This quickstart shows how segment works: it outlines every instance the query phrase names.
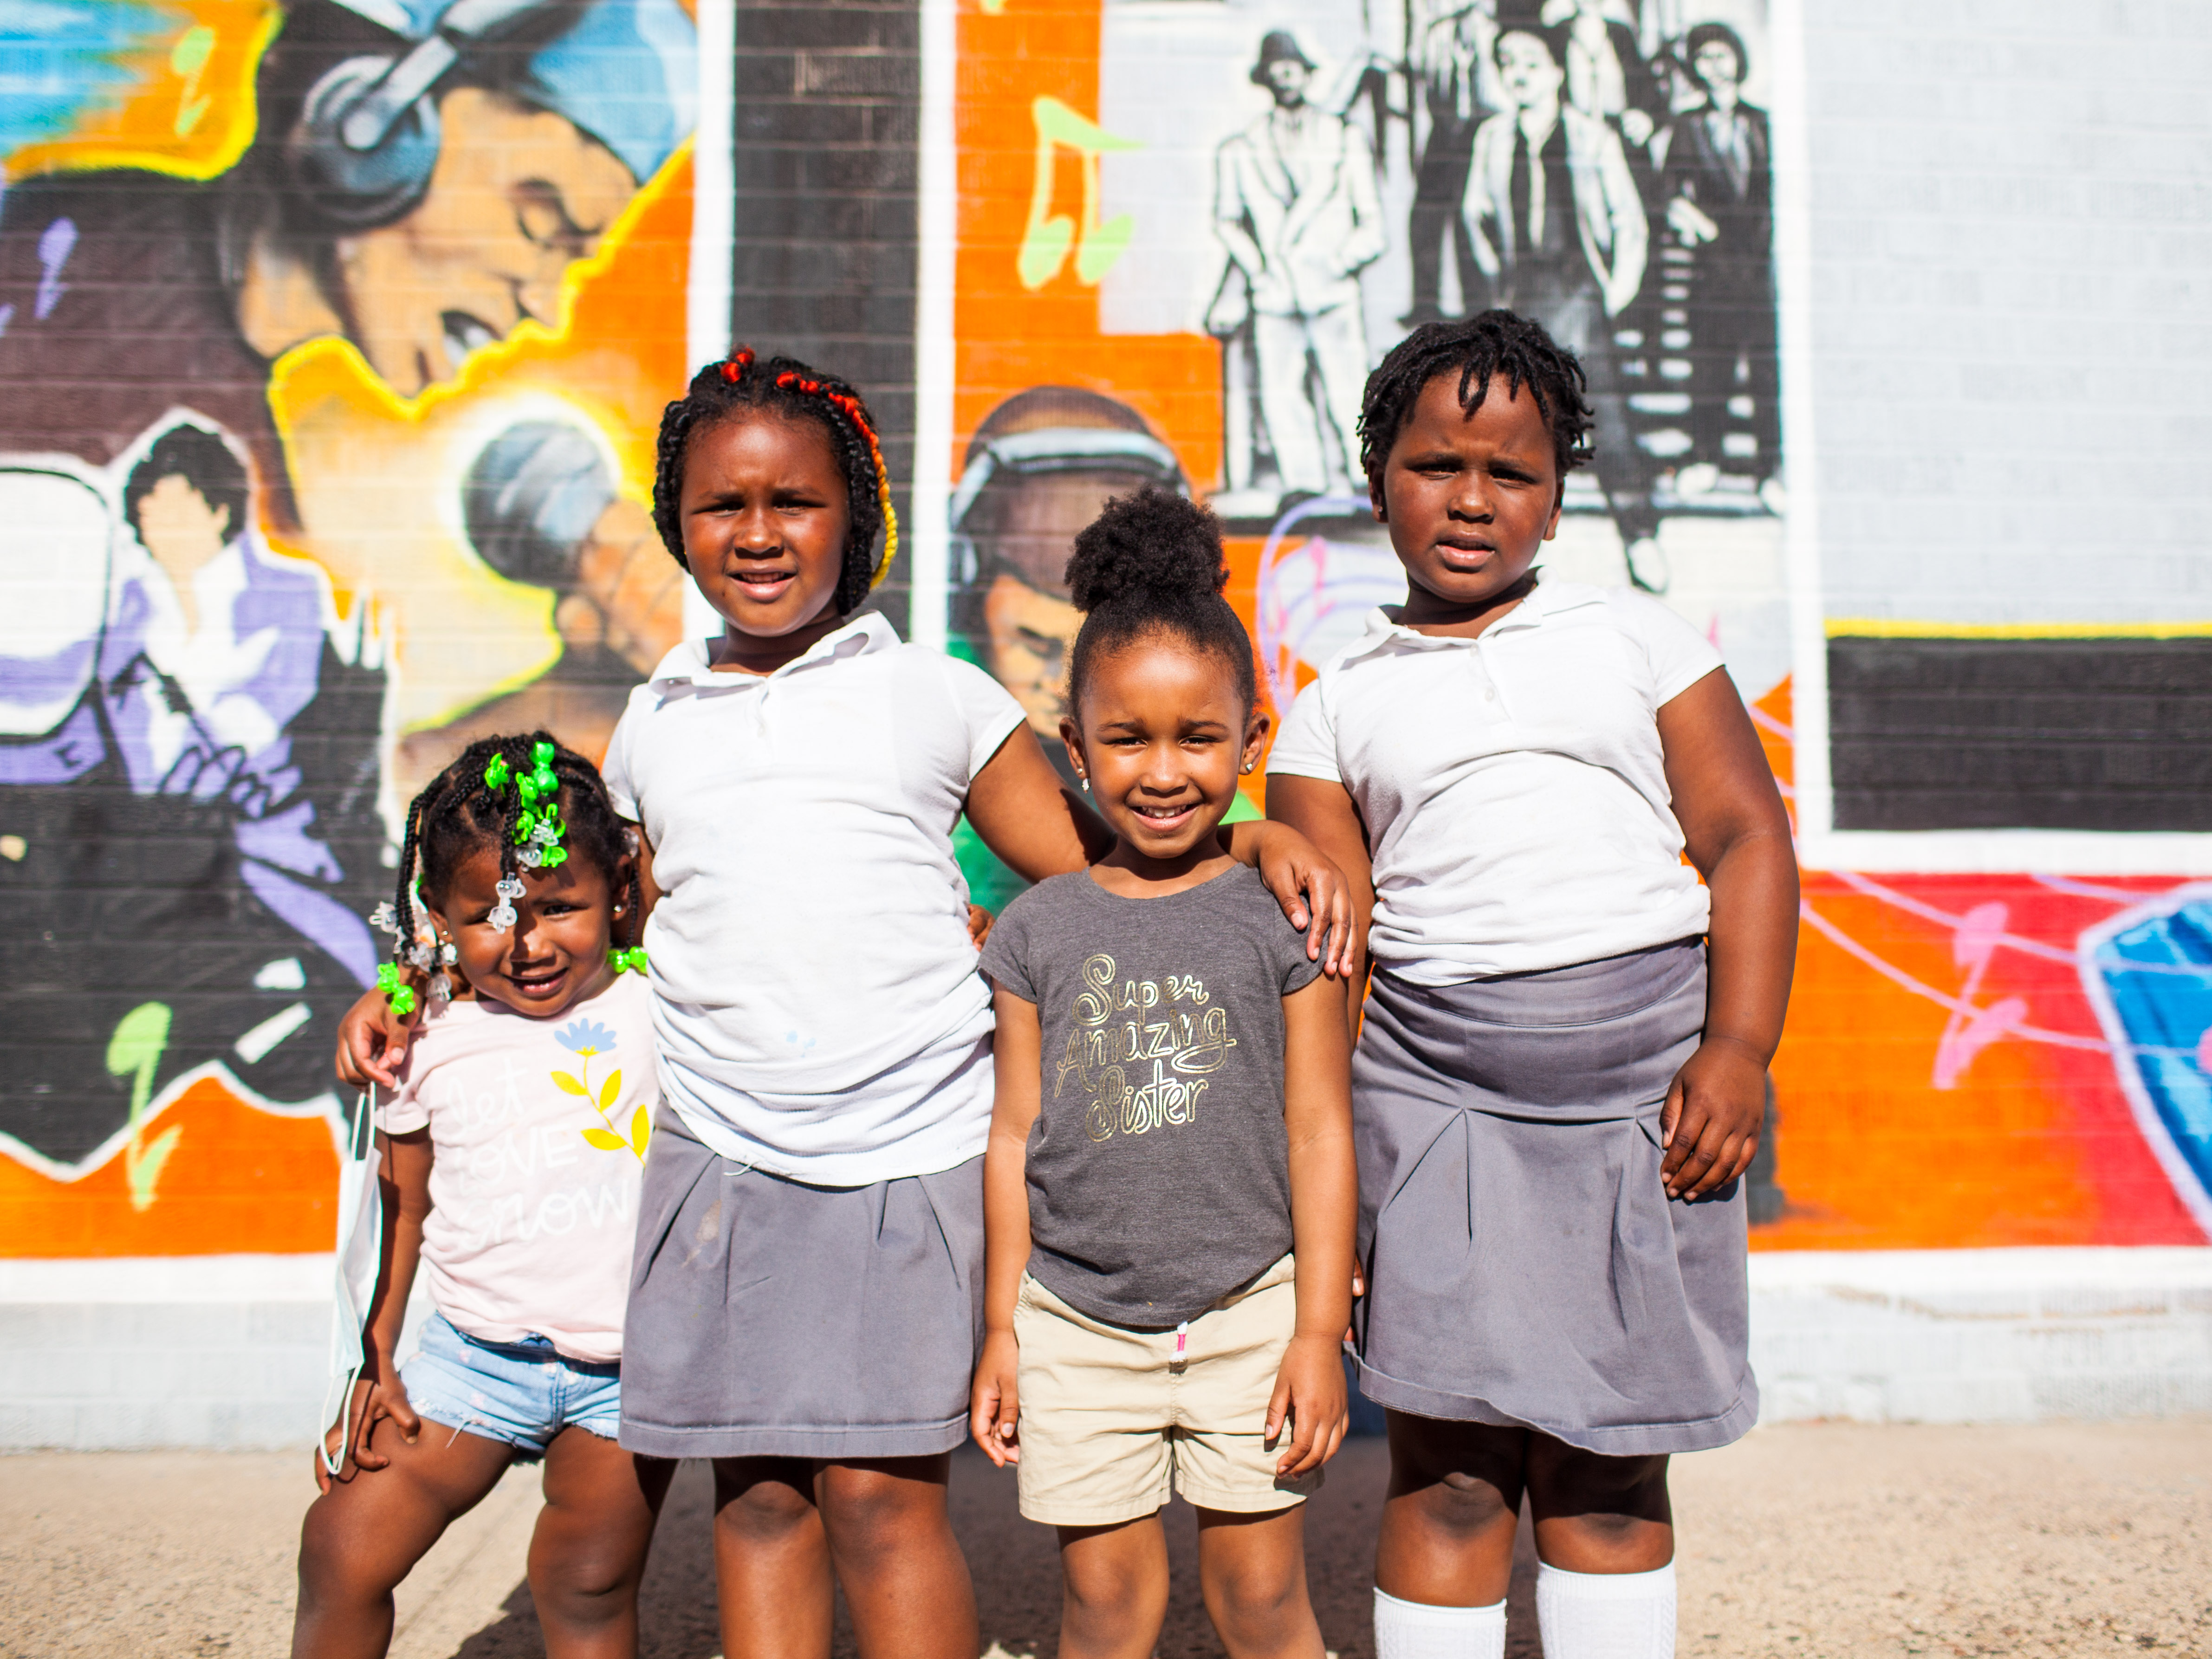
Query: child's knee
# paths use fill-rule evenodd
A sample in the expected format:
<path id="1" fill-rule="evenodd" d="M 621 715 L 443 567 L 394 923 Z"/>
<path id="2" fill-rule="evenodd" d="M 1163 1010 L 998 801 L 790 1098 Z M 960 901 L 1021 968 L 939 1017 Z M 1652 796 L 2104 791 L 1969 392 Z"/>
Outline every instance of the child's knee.
<path id="1" fill-rule="evenodd" d="M 1477 1476 L 1455 1472 L 1443 1475 L 1422 1492 L 1419 1513 L 1429 1526 L 1459 1540 L 1468 1540 L 1510 1522 L 1517 1522 L 1517 1515 L 1495 1485 Z"/>
<path id="2" fill-rule="evenodd" d="M 754 1544 L 777 1544 L 817 1524 L 813 1495 L 804 1486 L 781 1480 L 750 1480 L 717 1494 L 714 1525 Z"/>
<path id="3" fill-rule="evenodd" d="M 823 1521 L 841 1556 L 890 1555 L 911 1547 L 919 1538 L 947 1524 L 943 1487 L 934 1483 L 901 1477 L 879 1469 L 836 1465 L 826 1470 L 823 1485 Z"/>
<path id="4" fill-rule="evenodd" d="M 1653 1522 L 1668 1522 L 1671 1518 L 1667 1482 L 1668 1460 L 1665 1456 L 1607 1456 L 1555 1446 L 1539 1449 L 1529 1462 L 1529 1486 L 1531 1502 L 1540 1522 L 1552 1516 L 1618 1524 L 1626 1528 Z"/>
<path id="5" fill-rule="evenodd" d="M 310 1508 L 303 1525 L 297 1565 L 300 1600 L 306 1608 L 332 1611 L 380 1600 L 391 1594 L 412 1563 L 393 1563 L 384 1550 L 362 1547 L 362 1540 L 336 1513 L 331 1504 L 319 1502 Z"/>
<path id="6" fill-rule="evenodd" d="M 582 1551 L 555 1561 L 532 1562 L 529 1577 L 533 1601 L 546 1623 L 573 1628 L 599 1628 L 635 1614 L 639 1564 L 616 1550 Z"/>
<path id="7" fill-rule="evenodd" d="M 1202 1589 L 1207 1609 L 1231 1648 L 1276 1646 L 1285 1632 L 1311 1619 L 1301 1557 L 1279 1560 L 1201 1563 Z"/>

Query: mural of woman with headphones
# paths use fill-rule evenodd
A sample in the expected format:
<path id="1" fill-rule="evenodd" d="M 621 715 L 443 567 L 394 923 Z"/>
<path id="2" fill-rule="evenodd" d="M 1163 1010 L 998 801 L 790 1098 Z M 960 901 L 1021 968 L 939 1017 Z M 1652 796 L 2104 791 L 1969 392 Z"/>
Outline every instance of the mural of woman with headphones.
<path id="1" fill-rule="evenodd" d="M 319 556 L 322 534 L 302 509 L 311 477 L 271 411 L 271 364 L 297 346 L 339 339 L 398 400 L 453 383 L 468 357 L 532 321 L 557 325 L 564 284 L 695 125 L 696 28 L 678 0 L 248 0 L 180 9 L 162 0 L 59 0 L 76 25 L 54 29 L 52 73 L 0 88 L 0 161 L 10 169 L 0 221 L 0 576 L 23 593 L 70 576 L 67 639 L 15 629 L 0 645 L 0 1039 L 18 1058 L 0 1085 L 0 1137 L 64 1166 L 93 1153 L 180 1073 L 214 1061 L 262 1098 L 300 1102 L 328 1089 L 328 1019 L 350 1001 L 372 957 L 358 919 L 387 878 L 379 860 L 394 735 L 386 667 L 404 635 L 366 649 L 362 611 L 340 626 L 329 580 L 308 562 L 271 560 L 258 539 Z M 207 456 L 236 455 L 241 497 L 222 510 L 244 587 L 214 597 L 167 568 L 137 477 L 157 437 L 198 432 Z M 220 725 L 193 688 L 242 684 L 276 660 L 302 666 L 285 682 L 282 725 L 239 751 L 253 787 L 204 787 L 179 770 L 136 764 L 117 708 L 196 729 Z M 186 619 L 169 653 L 140 652 L 131 685 L 101 678 L 131 624 L 130 575 Z M 618 642 L 665 628 L 666 595 L 644 594 L 640 618 L 616 614 L 628 589 L 612 577 L 578 611 L 592 638 Z M 491 577 L 581 592 L 606 561 L 586 524 L 567 562 L 517 571 L 474 547 Z M 155 1002 L 164 1010 L 159 1055 L 118 1073 L 112 1036 Z M 413 571 L 332 567 L 343 589 L 416 582 Z M 258 598 L 266 569 L 321 592 L 273 610 Z M 567 523 L 576 515 L 523 490 L 507 516 Z M 217 495 L 187 468 L 166 487 L 188 505 Z M 53 665 L 66 659 L 92 676 L 64 708 Z M 82 1012 L 60 1041 L 53 1010 Z M 271 863 L 279 821 L 294 850 Z"/>

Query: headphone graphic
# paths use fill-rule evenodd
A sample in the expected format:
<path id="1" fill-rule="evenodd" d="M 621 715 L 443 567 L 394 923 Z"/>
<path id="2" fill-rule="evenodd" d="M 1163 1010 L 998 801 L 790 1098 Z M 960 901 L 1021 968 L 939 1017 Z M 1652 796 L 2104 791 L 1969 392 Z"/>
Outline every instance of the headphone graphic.
<path id="1" fill-rule="evenodd" d="M 955 587 L 975 583 L 981 573 L 981 555 L 965 521 L 988 483 L 998 476 L 1022 477 L 1105 468 L 1149 474 L 1153 481 L 1180 494 L 1188 494 L 1179 461 L 1171 449 L 1150 434 L 1116 428 L 1058 427 L 1021 431 L 987 440 L 975 447 L 951 498 L 948 509 L 951 526 L 950 576 Z"/>
<path id="2" fill-rule="evenodd" d="M 296 181 L 324 216 L 342 226 L 364 228 L 388 222 L 409 211 L 426 192 L 440 153 L 441 138 L 436 106 L 429 95 L 469 51 L 484 46 L 562 0 L 455 0 L 437 18 L 428 34 L 400 55 L 370 54 L 348 58 L 324 74 L 309 91 L 284 151 Z M 386 20 L 359 0 L 337 0 L 348 9 L 381 23 Z"/>

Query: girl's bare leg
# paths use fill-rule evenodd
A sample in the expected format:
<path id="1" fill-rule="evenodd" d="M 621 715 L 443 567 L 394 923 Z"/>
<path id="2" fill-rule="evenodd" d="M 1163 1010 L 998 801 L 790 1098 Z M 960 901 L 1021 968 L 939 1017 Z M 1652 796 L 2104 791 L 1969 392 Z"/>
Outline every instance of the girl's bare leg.
<path id="1" fill-rule="evenodd" d="M 1063 1614 L 1059 1651 L 1062 1659 L 1150 1659 L 1163 1626 L 1170 1591 L 1169 1563 L 1162 1524 L 1156 1515 L 1111 1526 L 1058 1528 L 1064 1578 Z"/>
<path id="2" fill-rule="evenodd" d="M 1527 1472 L 1530 1436 L 1527 1431 L 1436 1420 L 1393 1412 L 1387 1414 L 1392 1468 L 1377 1544 L 1376 1587 L 1400 1600 L 1431 1606 L 1492 1607 L 1505 1599 L 1510 1581 L 1513 1545 Z"/>
<path id="3" fill-rule="evenodd" d="M 299 1562 L 299 1591 L 292 1651 L 295 1659 L 379 1659 L 390 1643 L 394 1616 L 393 1589 L 451 1523 L 488 1494 L 514 1457 L 511 1445 L 424 1419 L 415 1443 L 405 1442 L 397 1424 L 387 1418 L 375 1425 L 371 1448 L 392 1460 L 382 1468 L 362 1470 L 349 1463 L 311 1507 L 304 1522 Z"/>
<path id="4" fill-rule="evenodd" d="M 1249 1514 L 1198 1509 L 1200 1578 L 1205 1603 L 1231 1659 L 1322 1659 L 1325 1650 L 1310 1599 L 1303 1537 L 1303 1504 L 1269 1513 Z"/>
<path id="5" fill-rule="evenodd" d="M 946 1504 L 947 1455 L 823 1463 L 817 1474 L 815 1492 L 838 1582 L 842 1587 L 862 1659 L 973 1659 L 978 1646 L 977 1618 L 969 1571 L 950 1523 Z"/>
<path id="6" fill-rule="evenodd" d="M 715 1509 L 714 1539 L 720 1627 L 726 1659 L 829 1659 L 832 1638 L 834 1597 L 830 1552 L 816 1495 L 815 1466 L 805 1460 L 757 1458 L 714 1459 Z"/>
<path id="7" fill-rule="evenodd" d="M 543 1485 L 545 1502 L 534 1531 L 528 1558 L 528 1578 L 550 1659 L 633 1659 L 638 1649 L 638 1595 L 654 1525 L 674 1471 L 673 1462 L 638 1457 L 587 1429 L 571 1425 L 556 1435 L 548 1449 Z"/>
<path id="8" fill-rule="evenodd" d="M 1635 1457 L 1606 1456 L 1574 1449 L 1550 1437 L 1532 1433 L 1528 1437 L 1527 1476 L 1539 1556 L 1545 1563 L 1570 1572 L 1619 1575 L 1656 1571 L 1672 1562 L 1674 1547 L 1666 1455 Z"/>

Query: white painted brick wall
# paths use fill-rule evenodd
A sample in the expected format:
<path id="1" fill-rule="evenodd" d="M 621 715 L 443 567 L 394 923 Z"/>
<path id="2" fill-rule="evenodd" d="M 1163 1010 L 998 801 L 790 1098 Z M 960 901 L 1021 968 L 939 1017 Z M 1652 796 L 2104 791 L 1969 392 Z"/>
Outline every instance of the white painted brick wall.
<path id="1" fill-rule="evenodd" d="M 256 1450 L 310 1444 L 327 1380 L 331 1329 L 332 1258 L 310 1255 L 67 1261 L 0 1261 L 0 1449 L 136 1449 L 166 1446 Z M 410 1350 L 424 1307 L 412 1304 L 402 1352 Z"/>
<path id="2" fill-rule="evenodd" d="M 2027 1421 L 2047 1418 L 2100 1419 L 2212 1413 L 2212 1249 L 2199 1248 L 1774 1254 L 1753 1257 L 1753 1361 L 1761 1385 L 1764 1422 L 1840 1417 L 1862 1421 Z"/>
<path id="3" fill-rule="evenodd" d="M 2052 1249 L 1759 1255 L 1752 1259 L 1753 1356 L 1768 1422 L 1832 1417 L 1865 1421 L 2030 1421 L 2048 1418 L 2102 1419 L 2212 1413 L 2212 1249 Z M 286 1448 L 309 1444 L 325 1385 L 330 1314 L 328 1257 L 226 1257 L 200 1262 L 0 1263 L 0 1449 Z"/>
<path id="4" fill-rule="evenodd" d="M 1827 614 L 1978 622 L 2179 620 L 2212 617 L 2212 3 L 2185 0 L 1779 0 L 1802 6 L 1806 47 L 1811 364 Z"/>

